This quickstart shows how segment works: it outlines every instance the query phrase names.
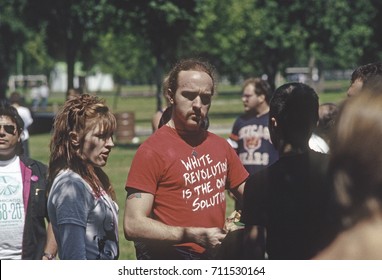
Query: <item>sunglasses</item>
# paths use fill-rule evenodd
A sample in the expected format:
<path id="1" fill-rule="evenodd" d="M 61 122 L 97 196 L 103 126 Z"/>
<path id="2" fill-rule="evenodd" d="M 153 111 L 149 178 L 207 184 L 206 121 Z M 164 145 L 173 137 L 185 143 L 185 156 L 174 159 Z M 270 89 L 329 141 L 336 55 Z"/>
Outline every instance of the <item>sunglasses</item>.
<path id="1" fill-rule="evenodd" d="M 15 135 L 15 133 L 16 127 L 13 125 L 1 125 L 0 123 L 0 132 L 3 127 L 4 129 L 4 131 L 9 134 Z"/>

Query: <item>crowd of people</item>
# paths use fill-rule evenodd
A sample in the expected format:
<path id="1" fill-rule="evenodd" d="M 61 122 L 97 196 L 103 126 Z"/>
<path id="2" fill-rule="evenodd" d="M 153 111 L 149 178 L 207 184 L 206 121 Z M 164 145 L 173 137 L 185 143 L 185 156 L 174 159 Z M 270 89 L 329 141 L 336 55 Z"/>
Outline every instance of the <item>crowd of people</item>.
<path id="1" fill-rule="evenodd" d="M 353 73 L 347 99 L 339 104 L 325 103 L 320 105 L 319 97 L 313 88 L 303 83 L 285 83 L 272 92 L 267 81 L 255 77 L 245 81 L 242 88 L 243 114 L 235 120 L 228 140 L 209 131 L 208 113 L 216 90 L 215 68 L 207 62 L 195 58 L 178 61 L 166 77 L 163 94 L 169 103 L 153 120 L 153 134 L 139 146 L 127 175 L 125 188 L 126 196 L 122 227 L 126 239 L 134 242 L 136 258 L 140 260 L 177 259 L 185 260 L 230 259 L 382 259 L 382 240 L 379 236 L 382 223 L 382 176 L 378 176 L 382 165 L 378 143 L 382 140 L 382 127 L 380 117 L 382 110 L 382 62 L 359 66 Z M 1 102 L 0 107 L 0 228 L 0 259 L 68 259 L 111 260 L 119 258 L 118 216 L 119 212 L 114 189 L 108 176 L 103 169 L 114 146 L 113 135 L 117 125 L 115 117 L 103 100 L 88 94 L 68 91 L 66 101 L 55 117 L 50 146 L 49 165 L 34 160 L 24 153 L 25 132 L 28 122 L 22 119 L 18 102 Z M 226 207 L 227 193 L 237 201 L 235 212 L 227 219 Z"/>

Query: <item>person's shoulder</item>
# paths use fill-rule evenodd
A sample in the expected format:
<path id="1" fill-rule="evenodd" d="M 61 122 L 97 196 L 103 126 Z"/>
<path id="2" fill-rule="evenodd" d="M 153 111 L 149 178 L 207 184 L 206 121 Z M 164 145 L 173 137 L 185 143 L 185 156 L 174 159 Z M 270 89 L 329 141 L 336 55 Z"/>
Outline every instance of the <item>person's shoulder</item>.
<path id="1" fill-rule="evenodd" d="M 168 130 L 170 128 L 166 126 L 162 126 L 162 127 L 158 129 L 139 145 L 137 152 L 139 151 L 141 153 L 142 151 L 146 152 L 150 151 L 155 152 L 161 152 L 165 151 L 167 146 L 172 145 L 171 137 Z"/>
<path id="2" fill-rule="evenodd" d="M 322 171 L 323 173 L 326 172 L 327 169 L 329 164 L 330 156 L 330 155 L 325 153 L 317 152 L 313 150 L 310 150 L 309 154 L 310 162 L 313 166 L 315 168 Z"/>
<path id="3" fill-rule="evenodd" d="M 151 148 L 152 144 L 165 137 L 168 137 L 168 133 L 167 129 L 170 129 L 165 125 L 160 128 L 159 128 L 153 133 L 145 140 L 141 143 L 140 147 L 150 146 Z M 165 144 L 164 142 L 163 144 Z"/>
<path id="4" fill-rule="evenodd" d="M 251 174 L 249 178 L 252 178 L 252 180 L 265 180 L 263 179 L 268 178 L 269 174 L 275 169 L 277 169 L 277 160 L 275 163 L 264 168 L 258 171 L 253 174 Z"/>
<path id="5" fill-rule="evenodd" d="M 310 149 L 309 153 L 309 157 L 313 159 L 314 160 L 318 161 L 327 162 L 329 160 L 330 156 L 328 153 L 324 153 L 316 151 L 312 149 Z"/>
<path id="6" fill-rule="evenodd" d="M 24 106 L 19 106 L 16 108 L 19 113 L 22 112 L 30 112 L 29 108 L 28 108 Z"/>
<path id="7" fill-rule="evenodd" d="M 210 131 L 207 131 L 208 135 L 207 133 L 207 138 L 211 141 L 213 141 L 218 144 L 219 143 L 220 145 L 220 143 L 224 145 L 226 145 L 230 147 L 231 147 L 226 138 L 223 138 L 223 137 L 216 134 Z"/>
<path id="8" fill-rule="evenodd" d="M 247 113 L 243 113 L 241 114 L 236 118 L 235 123 L 237 123 L 238 124 L 247 122 L 247 121 L 252 119 L 254 117 Z"/>
<path id="9" fill-rule="evenodd" d="M 55 178 L 53 185 L 60 186 L 65 186 L 66 191 L 67 190 L 72 189 L 77 192 L 79 191 L 82 192 L 91 193 L 90 185 L 87 189 L 87 184 L 85 180 L 77 173 L 70 169 L 66 169 L 60 171 Z"/>
<path id="10" fill-rule="evenodd" d="M 267 204 L 269 197 L 268 197 L 270 189 L 269 178 L 269 173 L 264 169 L 259 171 L 249 176 L 246 182 L 244 187 L 243 200 L 245 201 L 245 205 L 249 205 L 250 208 L 255 207 L 262 207 L 262 205 Z M 256 200 L 257 205 L 251 206 Z"/>
<path id="11" fill-rule="evenodd" d="M 28 157 L 24 155 L 23 155 L 19 157 L 21 158 L 20 159 L 26 166 L 30 166 L 37 165 L 39 167 L 46 169 L 48 168 L 47 164 L 41 162 L 41 161 L 33 159 L 33 158 Z"/>

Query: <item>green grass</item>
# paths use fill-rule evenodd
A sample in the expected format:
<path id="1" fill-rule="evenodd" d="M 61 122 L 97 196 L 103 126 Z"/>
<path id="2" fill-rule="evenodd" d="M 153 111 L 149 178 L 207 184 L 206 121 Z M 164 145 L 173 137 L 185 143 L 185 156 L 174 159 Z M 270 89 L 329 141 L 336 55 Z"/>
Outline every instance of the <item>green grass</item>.
<path id="1" fill-rule="evenodd" d="M 119 215 L 120 255 L 120 259 L 135 259 L 135 251 L 132 242 L 125 240 L 123 232 L 123 218 L 125 195 L 124 187 L 131 162 L 137 147 L 132 145 L 117 146 L 113 149 L 109 158 L 108 163 L 104 169 L 110 178 L 115 189 L 120 210 Z M 149 87 L 144 88 L 139 88 L 141 95 L 134 94 L 130 95 L 128 91 L 115 102 L 114 96 L 110 93 L 100 94 L 107 102 L 114 112 L 135 112 L 135 128 L 136 132 L 151 129 L 151 119 L 156 107 L 156 102 L 155 97 Z M 242 113 L 242 106 L 239 87 L 230 87 L 229 90 L 223 91 L 214 97 L 210 111 L 210 117 L 211 129 L 216 126 L 230 128 L 238 115 Z M 50 134 L 31 135 L 30 142 L 31 157 L 44 163 L 48 163 L 49 153 Z M 339 102 L 345 97 L 344 90 L 332 92 L 325 92 L 320 94 L 320 102 Z M 65 97 L 61 94 L 53 94 L 50 99 L 50 104 L 57 104 L 58 106 L 63 103 Z M 233 209 L 233 202 L 229 197 L 227 200 L 227 213 L 229 214 Z M 227 137 L 227 133 L 222 133 L 221 137 Z M 143 136 L 140 140 L 143 141 L 148 136 Z M 131 89 L 131 92 L 137 92 L 137 89 Z"/>

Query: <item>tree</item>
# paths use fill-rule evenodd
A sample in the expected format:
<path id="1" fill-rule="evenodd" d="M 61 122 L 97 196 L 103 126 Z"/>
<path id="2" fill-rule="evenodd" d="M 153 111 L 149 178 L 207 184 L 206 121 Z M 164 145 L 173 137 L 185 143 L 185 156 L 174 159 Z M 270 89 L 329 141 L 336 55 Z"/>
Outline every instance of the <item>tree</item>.
<path id="1" fill-rule="evenodd" d="M 147 48 L 155 59 L 155 67 L 154 71 L 156 87 L 157 103 L 157 110 L 162 109 L 161 87 L 165 69 L 169 67 L 175 60 L 179 58 L 181 51 L 179 50 L 181 39 L 192 33 L 195 19 L 195 0 L 181 1 L 183 0 L 170 0 L 166 1 L 160 0 L 149 0 L 145 1 L 135 0 L 113 0 L 114 4 L 119 11 L 123 11 L 122 18 L 128 21 L 131 25 L 131 29 L 135 36 L 140 36 L 143 41 L 147 44 Z"/>
<path id="2" fill-rule="evenodd" d="M 195 34 L 196 39 L 193 45 L 194 50 L 199 50 L 212 59 L 222 75 L 226 75 L 233 81 L 246 76 L 266 74 L 271 85 L 274 85 L 275 76 L 278 71 L 282 72 L 288 66 L 306 66 L 311 61 L 315 61 L 320 67 L 349 67 L 358 61 L 363 54 L 370 41 L 371 31 L 368 17 L 374 13 L 369 1 L 329 0 L 325 1 L 285 0 L 244 0 L 240 1 L 228 0 L 199 1 L 199 9 L 197 30 Z"/>
<path id="3" fill-rule="evenodd" d="M 366 22 L 370 22 L 369 26 L 372 30 L 372 35 L 370 40 L 363 51 L 363 55 L 359 62 L 360 66 L 361 65 L 376 61 L 382 61 L 382 27 L 381 29 L 382 23 L 382 1 L 378 0 L 370 0 L 372 8 L 367 18 L 365 18 Z"/>
<path id="4" fill-rule="evenodd" d="M 2 0 L 0 3 L 0 99 L 5 99 L 8 83 L 8 79 L 13 69 L 17 68 L 16 67 L 17 53 L 21 48 L 27 37 L 28 30 L 24 24 L 19 19 L 25 3 L 21 0 Z"/>
<path id="5" fill-rule="evenodd" d="M 195 50 L 199 49 L 207 56 L 211 57 L 211 59 L 218 68 L 221 75 L 227 76 L 233 82 L 251 76 L 260 76 L 265 73 L 269 78 L 269 82 L 273 85 L 274 77 L 284 61 L 294 57 L 302 47 L 302 40 L 306 37 L 305 32 L 302 28 L 289 22 L 287 13 L 277 13 L 278 1 L 269 1 L 245 0 L 239 2 L 232 0 L 212 0 L 207 2 L 200 2 L 200 11 L 196 36 L 197 44 L 193 45 Z"/>
<path id="6" fill-rule="evenodd" d="M 154 59 L 151 54 L 147 49 L 145 44 L 140 37 L 135 36 L 128 32 L 119 35 L 109 32 L 100 38 L 100 47 L 96 52 L 95 56 L 97 61 L 97 64 L 104 72 L 112 74 L 114 81 L 117 86 L 114 102 L 114 106 L 116 108 L 117 100 L 121 93 L 121 86 L 131 81 L 141 84 L 152 84 L 153 71 L 155 64 Z"/>
<path id="7" fill-rule="evenodd" d="M 107 15 L 113 12 L 112 6 L 110 6 L 107 0 L 58 0 L 54 1 L 48 0 L 36 0 L 29 1 L 26 10 L 26 16 L 27 22 L 37 30 L 45 29 L 46 35 L 46 42 L 47 48 L 50 55 L 57 60 L 63 60 L 67 62 L 68 88 L 73 87 L 74 69 L 75 63 L 81 59 L 87 63 L 82 64 L 90 67 L 93 63 L 91 56 L 91 50 L 97 47 L 99 37 L 107 28 L 106 22 L 108 18 Z"/>

